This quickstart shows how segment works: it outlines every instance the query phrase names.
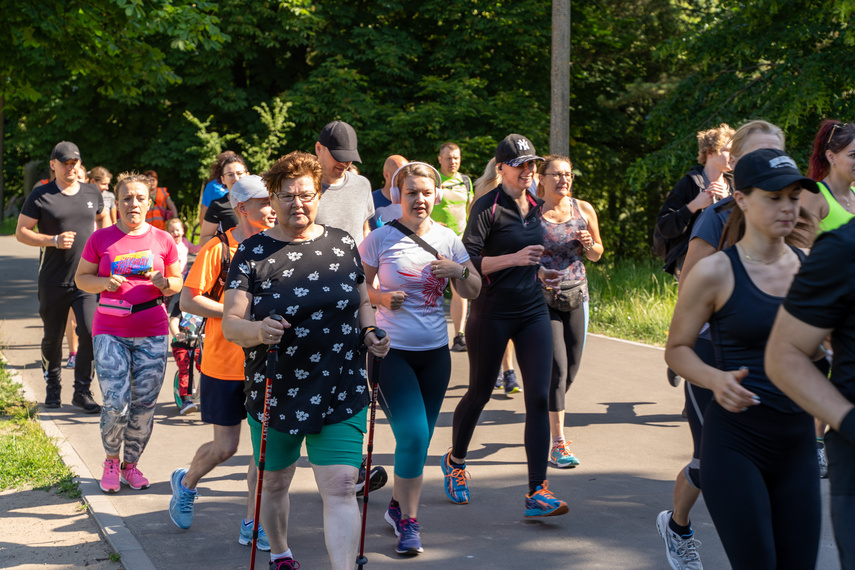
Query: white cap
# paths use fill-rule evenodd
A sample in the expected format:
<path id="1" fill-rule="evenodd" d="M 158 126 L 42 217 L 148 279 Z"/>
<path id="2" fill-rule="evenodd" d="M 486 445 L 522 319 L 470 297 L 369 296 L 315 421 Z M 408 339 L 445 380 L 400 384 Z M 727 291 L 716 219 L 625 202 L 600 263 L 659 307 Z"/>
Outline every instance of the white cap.
<path id="1" fill-rule="evenodd" d="M 257 175 L 247 175 L 238 180 L 232 187 L 229 193 L 229 201 L 234 209 L 239 203 L 256 198 L 265 198 L 269 196 L 268 191 L 261 177 Z"/>

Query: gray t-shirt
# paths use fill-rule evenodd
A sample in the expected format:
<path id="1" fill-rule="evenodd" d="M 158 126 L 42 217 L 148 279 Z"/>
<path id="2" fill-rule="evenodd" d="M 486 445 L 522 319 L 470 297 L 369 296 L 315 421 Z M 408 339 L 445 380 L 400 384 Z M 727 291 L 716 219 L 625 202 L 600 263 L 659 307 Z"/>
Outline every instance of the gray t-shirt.
<path id="1" fill-rule="evenodd" d="M 364 223 L 374 215 L 374 207 L 370 182 L 365 177 L 346 172 L 344 179 L 340 184 L 327 186 L 323 184 L 323 192 L 321 197 L 315 222 L 319 224 L 339 228 L 349 233 L 354 239 L 357 245 L 362 242 Z"/>
<path id="2" fill-rule="evenodd" d="M 116 207 L 117 207 L 115 195 L 111 191 L 107 190 L 102 192 L 102 197 L 104 204 L 104 210 L 109 211 Z"/>

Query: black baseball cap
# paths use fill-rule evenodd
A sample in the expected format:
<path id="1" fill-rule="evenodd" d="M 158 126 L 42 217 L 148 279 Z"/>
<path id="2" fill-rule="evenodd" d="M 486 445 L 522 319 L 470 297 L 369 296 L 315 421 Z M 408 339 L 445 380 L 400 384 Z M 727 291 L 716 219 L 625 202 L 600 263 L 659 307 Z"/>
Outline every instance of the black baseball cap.
<path id="1" fill-rule="evenodd" d="M 66 141 L 62 141 L 53 148 L 50 158 L 59 160 L 61 162 L 65 162 L 74 159 L 81 160 L 80 152 L 78 148 L 74 143 Z"/>
<path id="2" fill-rule="evenodd" d="M 770 192 L 778 191 L 798 181 L 804 189 L 817 194 L 819 189 L 815 181 L 802 175 L 793 159 L 783 151 L 776 149 L 759 149 L 740 158 L 734 170 L 734 189 L 739 190 L 754 187 Z"/>
<path id="3" fill-rule="evenodd" d="M 523 163 L 533 160 L 545 160 L 537 155 L 534 146 L 528 138 L 518 134 L 510 134 L 498 144 L 496 151 L 495 158 L 497 163 L 505 163 L 512 167 L 516 167 Z"/>
<path id="4" fill-rule="evenodd" d="M 318 137 L 318 142 L 327 148 L 335 159 L 340 162 L 361 162 L 357 149 L 357 138 L 354 128 L 347 123 L 342 121 L 333 121 L 324 126 Z"/>

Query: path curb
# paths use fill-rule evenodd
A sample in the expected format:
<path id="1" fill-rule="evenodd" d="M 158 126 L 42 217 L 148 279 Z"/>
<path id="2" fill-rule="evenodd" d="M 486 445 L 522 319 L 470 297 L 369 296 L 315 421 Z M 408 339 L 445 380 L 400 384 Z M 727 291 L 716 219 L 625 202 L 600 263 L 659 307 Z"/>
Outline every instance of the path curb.
<path id="1" fill-rule="evenodd" d="M 92 474 L 77 452 L 53 420 L 50 411 L 41 408 L 38 420 L 45 433 L 55 441 L 62 460 L 76 475 L 74 479 L 78 482 L 83 499 L 100 530 L 102 535 L 113 549 L 120 557 L 119 561 L 126 570 L 157 570 L 136 538 L 126 526 L 123 520 L 108 498 L 101 490 L 97 479 Z M 14 382 L 21 386 L 25 397 L 28 401 L 38 402 L 35 394 L 26 386 L 20 373 L 7 368 L 6 372 Z M 8 365 L 8 361 L 0 352 L 0 359 Z"/>

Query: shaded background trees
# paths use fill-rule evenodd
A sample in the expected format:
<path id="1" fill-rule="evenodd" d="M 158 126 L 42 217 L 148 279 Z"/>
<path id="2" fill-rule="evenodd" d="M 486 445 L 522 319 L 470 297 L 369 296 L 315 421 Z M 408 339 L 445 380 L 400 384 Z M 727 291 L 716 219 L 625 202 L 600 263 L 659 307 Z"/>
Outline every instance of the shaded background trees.
<path id="1" fill-rule="evenodd" d="M 242 152 L 257 172 L 271 159 L 296 148 L 311 151 L 318 131 L 328 121 L 341 118 L 355 125 L 360 138 L 361 170 L 379 187 L 383 159 L 392 152 L 434 163 L 439 143 L 453 139 L 462 146 L 464 172 L 478 176 L 501 138 L 511 132 L 525 133 L 545 153 L 549 137 L 551 4 L 542 0 L 367 1 L 317 0 L 186 2 L 179 0 L 103 0 L 43 2 L 0 0 L 6 26 L 0 33 L 0 96 L 5 97 L 4 164 L 7 193 L 23 194 L 23 164 L 46 157 L 57 140 L 72 139 L 81 147 L 87 167 L 103 164 L 113 171 L 154 168 L 180 205 L 195 206 L 201 184 L 200 171 L 220 147 Z M 763 117 L 783 126 L 796 157 L 806 154 L 809 134 L 824 114 L 851 116 L 849 1 L 759 0 L 748 5 L 726 0 L 594 0 L 572 5 L 570 143 L 578 195 L 595 203 L 608 249 L 622 256 L 649 255 L 649 232 L 663 196 L 694 161 L 694 132 L 713 124 Z"/>

